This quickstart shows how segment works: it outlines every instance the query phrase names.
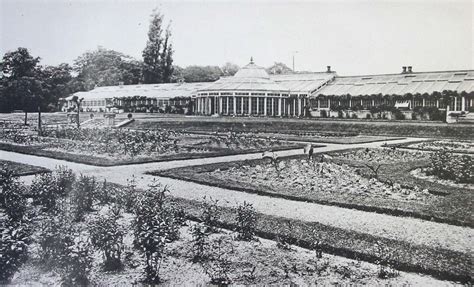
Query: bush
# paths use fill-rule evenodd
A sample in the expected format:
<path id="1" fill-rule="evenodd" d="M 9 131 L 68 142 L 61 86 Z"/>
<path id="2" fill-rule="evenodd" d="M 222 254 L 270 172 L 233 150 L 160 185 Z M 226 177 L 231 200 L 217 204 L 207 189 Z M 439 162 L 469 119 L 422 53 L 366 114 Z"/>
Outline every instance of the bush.
<path id="1" fill-rule="evenodd" d="M 221 212 L 222 212 L 220 207 L 218 204 L 218 200 L 214 200 L 210 197 L 207 201 L 205 197 L 202 206 L 202 213 L 201 218 L 206 227 L 206 232 L 208 232 L 213 233 L 218 232 L 218 228 L 216 226 L 218 225 L 220 216 L 221 216 Z"/>
<path id="2" fill-rule="evenodd" d="M 41 205 L 43 210 L 47 212 L 55 211 L 56 206 L 56 202 L 63 193 L 59 186 L 55 176 L 51 173 L 46 173 L 44 174 L 36 175 L 32 183 L 30 192 L 33 198 L 33 204 L 37 205 Z"/>
<path id="3" fill-rule="evenodd" d="M 58 192 L 60 195 L 64 195 L 68 194 L 71 190 L 76 178 L 74 172 L 70 169 L 64 166 L 60 166 L 56 168 L 56 169 L 53 173 L 57 187 Z"/>
<path id="4" fill-rule="evenodd" d="M 72 191 L 71 198 L 72 207 L 74 212 L 74 217 L 76 221 L 82 221 L 84 216 L 86 212 L 92 211 L 93 203 L 97 190 L 97 183 L 95 178 L 91 176 L 80 175 L 79 179 L 74 186 Z"/>
<path id="5" fill-rule="evenodd" d="M 211 242 L 210 249 L 211 253 L 209 255 L 208 261 L 204 262 L 203 267 L 205 272 L 211 279 L 210 283 L 216 285 L 220 286 L 224 286 L 230 284 L 231 282 L 229 275 L 231 268 L 231 262 L 229 259 L 230 254 L 232 253 L 234 249 L 232 245 L 232 241 L 225 237 L 220 237 L 215 240 Z"/>
<path id="6" fill-rule="evenodd" d="M 0 208 L 3 208 L 8 217 L 13 221 L 19 221 L 23 219 L 26 209 L 26 200 L 24 195 L 25 191 L 25 186 L 16 180 L 16 179 L 13 175 L 13 171 L 6 166 L 8 165 L 2 165 L 0 168 Z"/>
<path id="7" fill-rule="evenodd" d="M 405 115 L 398 109 L 394 109 L 392 112 L 395 119 L 396 120 L 405 120 Z"/>
<path id="8" fill-rule="evenodd" d="M 65 248 L 66 252 L 62 254 L 59 261 L 60 267 L 59 272 L 60 270 L 62 285 L 65 286 L 85 286 L 90 284 L 89 277 L 90 270 L 92 266 L 92 260 L 91 256 L 89 252 L 90 248 L 90 244 L 85 240 L 80 239 Z"/>
<path id="9" fill-rule="evenodd" d="M 104 264 L 104 270 L 109 271 L 118 270 L 122 268 L 121 256 L 123 249 L 123 233 L 120 227 L 117 223 L 117 217 L 109 215 L 107 216 L 100 216 L 99 218 L 92 222 L 89 228 L 91 241 L 92 245 L 98 250 L 102 251 L 105 259 Z"/>
<path id="10" fill-rule="evenodd" d="M 242 240 L 249 241 L 253 239 L 255 234 L 257 218 L 257 214 L 252 204 L 245 202 L 237 207 L 237 225 L 238 239 Z"/>
<path id="11" fill-rule="evenodd" d="M 357 119 L 358 118 L 357 114 L 353 113 L 351 116 L 352 119 Z"/>
<path id="12" fill-rule="evenodd" d="M 472 157 L 467 155 L 459 156 L 455 155 L 451 152 L 445 150 L 441 150 L 431 154 L 430 157 L 430 165 L 426 172 L 429 175 L 434 175 L 442 179 L 452 180 L 458 183 L 474 183 L 474 167 Z"/>
<path id="13" fill-rule="evenodd" d="M 179 225 L 174 213 L 170 210 L 165 201 L 165 196 L 168 191 L 167 186 L 163 187 L 155 182 L 150 185 L 148 189 L 138 194 L 135 207 L 135 220 L 134 224 L 135 246 L 144 252 L 145 258 L 145 283 L 153 284 L 160 282 L 159 271 L 164 254 L 164 250 L 166 243 L 175 240 L 179 238 Z"/>
<path id="14" fill-rule="evenodd" d="M 15 222 L 7 220 L 2 220 L 0 227 L 0 284 L 7 284 L 11 279 L 15 273 L 27 259 L 28 244 L 30 240 L 30 236 L 31 232 L 28 226 L 25 222 Z"/>
<path id="15" fill-rule="evenodd" d="M 209 255 L 209 247 L 210 249 L 209 240 L 209 234 L 206 230 L 206 226 L 202 224 L 196 224 L 191 227 L 192 241 L 192 247 L 193 259 L 192 257 L 193 262 L 201 262 L 207 260 Z"/>

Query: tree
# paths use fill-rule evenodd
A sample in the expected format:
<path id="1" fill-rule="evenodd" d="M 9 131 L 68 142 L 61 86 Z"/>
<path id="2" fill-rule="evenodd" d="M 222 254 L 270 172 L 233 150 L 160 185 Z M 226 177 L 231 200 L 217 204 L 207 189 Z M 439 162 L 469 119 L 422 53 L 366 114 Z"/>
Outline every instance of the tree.
<path id="1" fill-rule="evenodd" d="M 170 82 L 173 74 L 173 49 L 170 41 L 171 33 L 170 26 L 168 25 L 163 39 L 163 15 L 156 11 L 151 14 L 151 18 L 148 35 L 148 40 L 142 54 L 144 63 L 143 76 L 145 83 L 157 83 Z"/>
<path id="2" fill-rule="evenodd" d="M 128 56 L 116 51 L 100 47 L 94 51 L 89 51 L 78 57 L 74 62 L 74 70 L 77 74 L 76 78 L 72 83 L 71 87 L 76 91 L 81 90 L 90 90 L 96 86 L 105 86 L 118 85 L 119 83 L 132 84 L 138 84 L 141 79 L 141 71 L 142 63 Z"/>
<path id="3" fill-rule="evenodd" d="M 235 75 L 240 68 L 238 65 L 228 62 L 226 64 L 221 67 L 221 69 L 223 76 L 231 76 Z"/>
<path id="4" fill-rule="evenodd" d="M 283 63 L 279 62 L 275 62 L 273 66 L 269 67 L 266 69 L 269 74 L 291 74 L 295 72 Z"/>
<path id="5" fill-rule="evenodd" d="M 217 66 L 189 66 L 184 69 L 183 74 L 183 75 L 185 82 L 212 82 L 218 80 L 221 75 L 222 77 L 222 72 L 220 68 Z"/>
<path id="6" fill-rule="evenodd" d="M 27 124 L 27 112 L 41 111 L 41 105 L 46 104 L 43 100 L 45 86 L 43 82 L 41 67 L 38 65 L 41 58 L 30 55 L 28 49 L 19 47 L 16 51 L 8 52 L 4 55 L 0 64 L 2 73 L 2 88 L 0 112 L 10 112 L 16 109 L 22 109 L 25 113 L 25 124 Z"/>

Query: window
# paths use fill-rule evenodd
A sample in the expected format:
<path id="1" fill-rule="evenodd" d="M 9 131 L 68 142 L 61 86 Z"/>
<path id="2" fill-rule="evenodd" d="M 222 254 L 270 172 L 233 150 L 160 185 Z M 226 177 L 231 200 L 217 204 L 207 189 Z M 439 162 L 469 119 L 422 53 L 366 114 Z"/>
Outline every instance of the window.
<path id="1" fill-rule="evenodd" d="M 236 108 L 237 114 L 242 114 L 242 97 L 237 97 L 236 100 Z"/>
<path id="2" fill-rule="evenodd" d="M 250 98 L 247 97 L 243 98 L 243 109 L 242 114 L 248 114 L 249 110 L 249 99 Z"/>
<path id="3" fill-rule="evenodd" d="M 258 99 L 254 97 L 252 97 L 251 100 L 251 114 L 257 114 L 257 101 Z"/>
<path id="4" fill-rule="evenodd" d="M 220 112 L 224 113 L 227 113 L 227 100 L 230 98 L 228 97 L 221 97 L 222 105 L 222 111 Z"/>
<path id="5" fill-rule="evenodd" d="M 234 110 L 234 97 L 228 97 L 229 101 L 229 114 L 232 114 Z"/>
<path id="6" fill-rule="evenodd" d="M 265 106 L 264 105 L 264 99 L 266 98 L 262 97 L 259 97 L 258 100 L 259 105 L 259 109 L 258 114 L 263 115 L 264 113 Z M 267 108 L 268 106 L 268 98 L 267 100 Z"/>

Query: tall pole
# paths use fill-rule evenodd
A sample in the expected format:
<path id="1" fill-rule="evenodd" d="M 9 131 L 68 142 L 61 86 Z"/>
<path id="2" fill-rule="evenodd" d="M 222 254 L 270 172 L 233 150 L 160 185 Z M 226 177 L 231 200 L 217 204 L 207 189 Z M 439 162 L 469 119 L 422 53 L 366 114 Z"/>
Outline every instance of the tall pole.
<path id="1" fill-rule="evenodd" d="M 293 51 L 292 56 L 292 67 L 294 73 L 295 71 L 295 54 L 299 52 L 297 51 Z"/>

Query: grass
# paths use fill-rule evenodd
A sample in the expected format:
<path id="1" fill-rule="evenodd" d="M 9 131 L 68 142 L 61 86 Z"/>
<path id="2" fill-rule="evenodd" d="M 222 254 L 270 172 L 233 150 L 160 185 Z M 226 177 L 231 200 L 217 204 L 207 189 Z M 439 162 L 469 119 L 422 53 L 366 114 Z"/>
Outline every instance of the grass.
<path id="1" fill-rule="evenodd" d="M 0 142 L 0 150 L 2 150 L 52 158 L 97 166 L 112 166 L 136 164 L 156 162 L 196 159 L 234 155 L 253 153 L 257 153 L 270 150 L 275 151 L 288 150 L 302 148 L 303 144 L 289 144 L 286 146 L 267 148 L 255 148 L 238 150 L 224 149 L 216 149 L 215 151 L 206 153 L 197 153 L 167 155 L 154 158 L 148 157 L 138 157 L 127 159 L 120 159 L 100 157 L 83 154 L 78 154 L 59 151 L 45 150 L 44 147 L 38 146 L 24 146 Z"/>
<path id="2" fill-rule="evenodd" d="M 37 174 L 50 172 L 50 170 L 45 168 L 26 164 L 3 160 L 0 159 L 0 166 L 2 165 L 6 165 L 9 169 L 13 171 L 14 176 L 20 176 L 33 175 Z"/>
<path id="3" fill-rule="evenodd" d="M 150 174 L 184 180 L 212 186 L 267 196 L 282 198 L 290 200 L 310 202 L 322 204 L 399 216 L 407 216 L 455 225 L 474 227 L 474 224 L 470 210 L 474 202 L 472 193 L 460 188 L 447 186 L 414 177 L 410 174 L 411 170 L 428 165 L 428 161 L 415 161 L 382 166 L 379 172 L 379 181 L 390 181 L 408 187 L 418 186 L 422 189 L 428 189 L 430 193 L 436 195 L 428 203 L 417 202 L 416 200 L 404 201 L 388 198 L 366 197 L 336 193 L 326 194 L 322 193 L 312 194 L 300 194 L 292 189 L 285 188 L 277 189 L 261 185 L 250 180 L 243 179 L 238 181 L 228 178 L 220 178 L 209 173 L 217 169 L 224 170 L 233 167 L 237 168 L 243 165 L 252 166 L 263 163 L 263 159 L 222 163 L 216 163 L 197 166 L 176 168 L 167 170 L 150 172 Z M 355 167 L 364 168 L 362 163 L 346 161 L 345 163 Z M 302 158 L 302 156 L 292 156 L 285 159 Z"/>

